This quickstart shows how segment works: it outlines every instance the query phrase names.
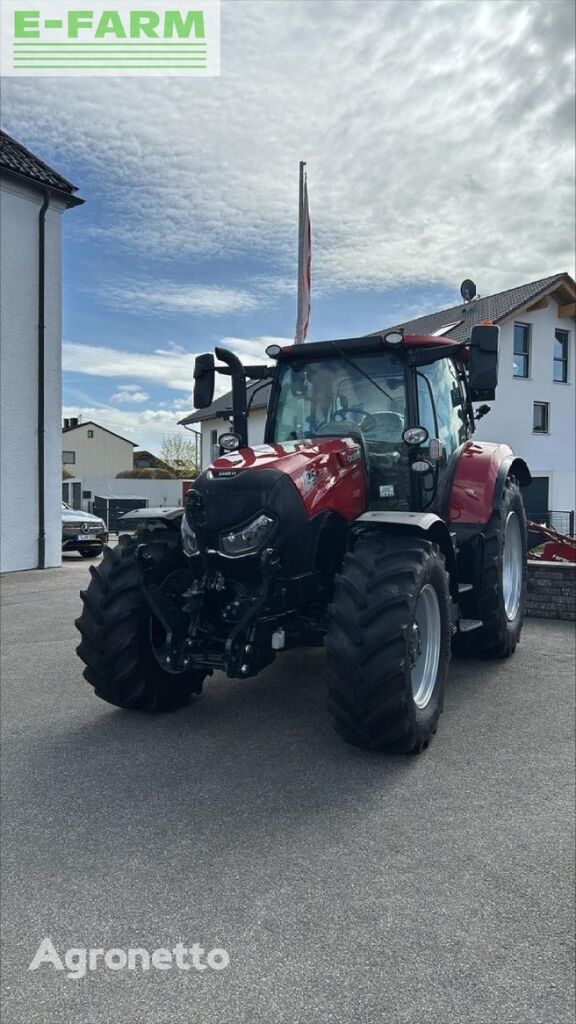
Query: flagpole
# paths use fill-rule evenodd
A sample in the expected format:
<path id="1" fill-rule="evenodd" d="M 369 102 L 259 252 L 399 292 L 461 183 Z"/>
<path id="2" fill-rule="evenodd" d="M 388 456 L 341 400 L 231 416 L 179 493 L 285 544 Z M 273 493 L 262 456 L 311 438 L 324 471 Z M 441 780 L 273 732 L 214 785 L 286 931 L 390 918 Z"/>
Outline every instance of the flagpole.
<path id="1" fill-rule="evenodd" d="M 297 290 L 297 317 L 295 339 L 295 344 L 300 344 L 304 341 L 303 334 L 304 308 L 304 233 L 305 229 L 304 220 L 304 180 L 306 163 L 300 160 L 299 167 L 299 208 L 298 231 L 298 267 Z"/>

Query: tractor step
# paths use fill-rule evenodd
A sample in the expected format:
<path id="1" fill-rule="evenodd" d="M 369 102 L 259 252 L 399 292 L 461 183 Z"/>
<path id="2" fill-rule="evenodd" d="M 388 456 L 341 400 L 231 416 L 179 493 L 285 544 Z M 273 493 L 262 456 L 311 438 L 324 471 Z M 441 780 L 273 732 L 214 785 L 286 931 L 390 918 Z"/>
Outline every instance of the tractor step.
<path id="1" fill-rule="evenodd" d="M 460 583 L 458 588 L 460 596 L 465 593 L 469 592 L 473 590 L 473 584 L 469 583 Z"/>
<path id="2" fill-rule="evenodd" d="M 467 633 L 477 629 L 483 626 L 482 620 L 461 618 L 459 621 L 459 629 L 460 633 Z"/>

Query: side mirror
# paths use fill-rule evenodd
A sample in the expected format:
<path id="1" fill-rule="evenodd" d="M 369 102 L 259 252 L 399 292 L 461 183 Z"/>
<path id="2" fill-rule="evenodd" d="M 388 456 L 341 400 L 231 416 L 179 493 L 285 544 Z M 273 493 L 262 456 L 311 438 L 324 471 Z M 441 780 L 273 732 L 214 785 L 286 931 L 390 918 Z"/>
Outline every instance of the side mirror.
<path id="1" fill-rule="evenodd" d="M 469 373 L 469 384 L 472 401 L 494 400 L 495 392 L 498 382 L 498 349 L 499 327 L 492 325 L 478 325 L 472 328 L 470 354 L 468 367 Z"/>
<path id="2" fill-rule="evenodd" d="M 196 356 L 194 371 L 194 382 L 193 401 L 195 409 L 202 409 L 208 407 L 212 403 L 214 395 L 215 379 L 215 372 L 214 355 L 211 353 Z"/>

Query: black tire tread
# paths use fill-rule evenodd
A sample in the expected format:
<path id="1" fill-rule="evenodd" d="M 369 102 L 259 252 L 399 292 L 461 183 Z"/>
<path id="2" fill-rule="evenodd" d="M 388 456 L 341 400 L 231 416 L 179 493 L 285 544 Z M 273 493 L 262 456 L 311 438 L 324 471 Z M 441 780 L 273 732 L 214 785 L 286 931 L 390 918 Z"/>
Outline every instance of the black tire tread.
<path id="1" fill-rule="evenodd" d="M 82 613 L 74 622 L 82 637 L 77 652 L 85 667 L 82 673 L 100 698 L 118 707 L 151 711 L 171 710 L 187 703 L 191 694 L 201 692 L 203 673 L 193 670 L 176 675 L 163 672 L 153 654 L 148 633 L 150 613 L 141 590 L 136 549 L 144 538 L 123 536 L 117 548 L 105 547 L 101 563 L 90 567 L 90 581 L 86 590 L 81 592 Z M 155 547 L 159 557 L 156 570 L 160 578 L 180 565 L 179 538 L 163 530 L 147 532 L 144 543 Z"/>
<path id="2" fill-rule="evenodd" d="M 503 608 L 501 577 L 503 535 L 505 516 L 511 509 L 519 515 L 524 536 L 526 536 L 526 519 L 520 487 L 515 477 L 511 476 L 506 481 L 502 501 L 493 512 L 484 532 L 484 546 L 481 583 L 476 599 L 483 626 L 469 633 L 455 635 L 453 647 L 457 653 L 478 655 L 488 658 L 504 658 L 513 654 L 520 638 L 524 615 L 526 591 L 526 570 L 524 573 L 519 613 L 513 623 L 508 622 Z"/>
<path id="3" fill-rule="evenodd" d="M 449 601 L 449 585 L 443 557 L 436 546 L 427 541 L 406 537 L 392 541 L 380 535 L 366 535 L 346 557 L 337 579 L 333 601 L 328 610 L 328 628 L 325 640 L 329 681 L 329 709 L 332 713 L 335 730 L 349 743 L 366 748 L 398 753 L 416 752 L 427 746 L 441 712 L 443 688 L 450 658 Z M 444 621 L 442 648 L 435 703 L 425 715 L 419 715 L 411 695 L 407 635 L 423 572 L 432 567 L 441 585 Z"/>

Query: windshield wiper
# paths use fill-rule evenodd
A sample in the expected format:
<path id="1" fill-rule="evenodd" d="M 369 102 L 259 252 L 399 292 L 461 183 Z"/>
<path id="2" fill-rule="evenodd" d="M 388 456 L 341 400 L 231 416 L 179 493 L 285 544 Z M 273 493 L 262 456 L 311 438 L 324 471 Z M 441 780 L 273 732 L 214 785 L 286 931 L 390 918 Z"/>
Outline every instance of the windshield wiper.
<path id="1" fill-rule="evenodd" d="M 349 365 L 350 365 L 370 382 L 392 402 L 394 402 L 394 398 L 352 359 L 348 355 L 345 351 L 341 349 L 335 341 L 331 341 L 330 343 Z"/>

